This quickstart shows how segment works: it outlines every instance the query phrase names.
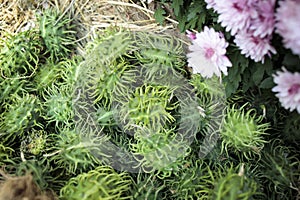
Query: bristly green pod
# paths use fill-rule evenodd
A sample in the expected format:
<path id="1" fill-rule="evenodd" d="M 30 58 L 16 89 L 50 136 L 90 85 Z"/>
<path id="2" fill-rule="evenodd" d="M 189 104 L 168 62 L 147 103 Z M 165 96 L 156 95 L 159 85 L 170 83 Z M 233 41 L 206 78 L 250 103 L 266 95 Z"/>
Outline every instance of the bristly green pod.
<path id="1" fill-rule="evenodd" d="M 143 32 L 137 32 L 133 34 L 135 44 L 138 48 L 138 50 L 134 52 L 134 56 L 142 67 L 142 70 L 144 70 L 147 78 L 150 79 L 160 76 L 177 75 L 176 71 L 180 72 L 184 71 L 183 67 L 185 64 L 185 54 L 183 44 L 184 43 L 177 38 L 170 35 L 163 35 L 154 34 Z"/>
<path id="2" fill-rule="evenodd" d="M 170 177 L 174 173 L 178 172 L 187 162 L 184 158 L 189 154 L 191 150 L 190 147 L 184 140 L 180 134 L 176 134 L 173 130 L 159 129 L 161 130 L 153 130 L 144 128 L 139 131 L 135 133 L 135 137 L 136 141 L 131 143 L 131 149 L 133 154 L 140 164 L 143 171 L 147 173 L 156 173 L 157 177 L 161 178 Z"/>
<path id="3" fill-rule="evenodd" d="M 138 173 L 134 178 L 134 182 L 133 186 L 131 190 L 132 198 L 130 199 L 135 200 L 158 200 L 167 199 L 171 196 L 168 196 L 169 193 L 167 191 L 168 189 L 163 180 L 158 179 L 155 175 L 151 174 L 142 173 Z"/>
<path id="4" fill-rule="evenodd" d="M 52 87 L 54 85 L 59 86 L 63 85 L 67 85 L 71 87 L 74 87 L 76 82 L 79 78 L 77 78 L 81 75 L 81 71 L 80 62 L 82 58 L 78 56 L 74 56 L 73 58 L 69 59 L 64 59 L 58 62 L 54 62 L 50 60 L 45 64 L 39 67 L 39 69 L 34 77 L 33 82 L 34 86 L 34 90 L 38 92 L 40 95 L 44 95 L 46 88 Z"/>
<path id="5" fill-rule="evenodd" d="M 43 104 L 43 106 L 45 114 L 44 118 L 50 123 L 51 122 L 55 122 L 55 125 L 58 127 L 62 125 L 66 125 L 70 126 L 73 122 L 74 116 L 73 101 L 72 97 L 73 93 L 73 88 L 69 87 L 71 86 L 65 85 L 57 86 L 53 85 L 52 87 L 49 87 L 45 89 L 45 93 L 42 97 L 46 100 Z"/>
<path id="6" fill-rule="evenodd" d="M 178 200 L 184 200 L 205 199 L 210 193 L 210 191 L 213 186 L 213 181 L 211 177 L 211 172 L 209 167 L 201 160 L 192 159 L 188 160 L 191 161 L 185 165 L 182 170 L 173 176 L 165 179 L 166 184 L 171 192 L 171 198 Z"/>
<path id="7" fill-rule="evenodd" d="M 224 114 L 226 116 L 224 120 L 222 129 L 220 133 L 222 141 L 222 149 L 226 151 L 226 153 L 233 152 L 238 155 L 242 155 L 249 159 L 255 155 L 259 155 L 264 145 L 267 141 L 262 137 L 267 134 L 266 132 L 269 128 L 269 123 L 262 123 L 263 116 L 256 116 L 255 110 L 251 109 L 252 110 L 245 111 L 244 106 L 245 108 L 246 104 L 239 109 L 238 109 L 233 105 L 231 108 L 229 107 Z"/>
<path id="8" fill-rule="evenodd" d="M 113 94 L 116 93 L 121 96 L 126 93 L 127 87 L 131 83 L 135 81 L 136 71 L 131 69 L 134 67 L 127 61 L 123 58 L 130 52 L 135 50 L 130 32 L 124 32 L 118 31 L 109 37 L 96 39 L 92 44 L 91 42 L 85 61 L 81 63 L 81 67 L 86 69 L 85 73 L 81 74 L 80 80 L 77 80 L 77 85 L 82 84 L 78 86 L 85 87 L 88 89 L 88 95 L 93 99 L 94 103 L 99 103 L 108 108 L 111 106 Z"/>
<path id="9" fill-rule="evenodd" d="M 166 86 L 156 85 L 152 85 L 144 84 L 133 91 L 126 96 L 122 97 L 125 99 L 121 102 L 119 102 L 119 117 L 122 122 L 120 123 L 124 124 L 124 130 L 131 131 L 137 127 L 146 127 L 153 130 L 157 129 L 158 130 L 163 127 L 172 122 L 175 122 L 175 118 L 172 116 L 171 112 L 176 110 L 178 104 L 171 102 L 174 92 L 175 88 L 171 88 Z"/>
<path id="10" fill-rule="evenodd" d="M 244 165 L 243 163 L 240 167 L 239 172 L 234 172 L 237 170 L 232 167 L 231 167 L 227 169 L 220 170 L 213 176 L 215 176 L 212 181 L 213 181 L 214 187 L 211 194 L 209 199 L 220 200 L 247 200 L 256 199 L 256 196 L 260 195 L 260 192 L 258 192 L 258 183 L 254 180 L 248 177 L 244 174 Z M 207 199 L 205 198 L 199 198 L 202 199 Z"/>
<path id="11" fill-rule="evenodd" d="M 21 32 L 15 35 L 10 35 L 7 40 L 1 41 L 2 45 L 0 56 L 1 76 L 5 78 L 14 78 L 19 79 L 24 78 L 28 78 L 34 75 L 36 71 L 43 52 L 43 46 L 41 41 L 39 35 L 36 30 L 29 30 L 27 31 Z"/>
<path id="12" fill-rule="evenodd" d="M 3 119 L 0 123 L 0 128 L 2 132 L 0 134 L 2 141 L 7 142 L 12 142 L 18 137 L 23 137 L 26 131 L 33 127 L 41 127 L 41 124 L 38 122 L 41 115 L 41 109 L 42 111 L 40 100 L 35 96 L 31 94 L 26 93 L 21 96 L 17 95 L 13 96 L 13 103 L 8 106 L 7 111 L 1 114 L 1 118 Z"/>
<path id="13" fill-rule="evenodd" d="M 131 199 L 129 192 L 132 184 L 132 181 L 130 177 L 127 173 L 118 173 L 114 171 L 111 167 L 107 166 L 100 166 L 92 170 L 87 173 L 82 173 L 75 177 L 70 179 L 66 184 L 60 191 L 60 199 L 65 200 L 97 200 L 101 199 L 110 200 L 122 200 Z"/>
<path id="14" fill-rule="evenodd" d="M 91 169 L 100 164 L 100 161 L 96 158 L 94 156 L 90 151 L 97 151 L 100 155 L 101 149 L 101 144 L 108 139 L 104 137 L 95 137 L 88 140 L 82 135 L 87 135 L 90 133 L 86 133 L 86 130 L 78 130 L 75 128 L 64 128 L 60 130 L 58 134 L 49 134 L 47 138 L 47 146 L 45 149 L 46 154 L 44 154 L 44 162 L 49 163 L 55 163 L 56 167 L 61 171 L 61 170 L 65 171 L 65 175 L 81 173 Z"/>
<path id="15" fill-rule="evenodd" d="M 60 64 L 62 63 L 54 63 L 51 61 L 41 66 L 37 72 L 33 80 L 34 88 L 37 92 L 37 93 L 41 95 L 45 92 L 45 88 L 48 88 L 52 86 L 52 85 L 56 85 L 60 83 L 62 78 L 62 73 L 63 75 L 64 67 Z"/>
<path id="16" fill-rule="evenodd" d="M 49 185 L 48 183 L 49 181 L 53 181 L 56 179 L 55 178 L 50 176 L 49 173 L 51 166 L 47 166 L 42 164 L 40 160 L 34 159 L 30 159 L 26 160 L 22 160 L 24 161 L 18 163 L 14 166 L 16 172 L 14 173 L 18 176 L 23 176 L 28 175 L 29 172 L 33 177 L 33 179 L 38 185 L 41 189 L 49 189 Z"/>
<path id="17" fill-rule="evenodd" d="M 95 73 L 91 74 L 88 82 L 92 86 L 88 89 L 91 91 L 90 97 L 94 99 L 94 103 L 99 103 L 104 106 L 110 108 L 115 96 L 122 96 L 127 93 L 129 83 L 135 83 L 135 71 L 130 69 L 133 67 L 128 64 L 124 59 L 121 59 L 117 62 L 113 62 L 106 65 L 100 65 L 96 68 Z"/>
<path id="18" fill-rule="evenodd" d="M 262 158 L 258 164 L 259 168 L 261 174 L 259 176 L 264 186 L 269 199 L 281 199 L 288 200 L 300 195 L 299 187 L 300 173 L 300 158 L 296 156 L 299 155 L 299 149 L 288 147 L 279 139 L 275 139 L 268 144 L 266 146 L 262 152 Z"/>
<path id="19" fill-rule="evenodd" d="M 74 29 L 74 26 L 69 16 L 63 15 L 58 10 L 48 9 L 43 12 L 39 17 L 38 15 L 40 35 L 43 40 L 44 44 L 45 45 L 50 58 L 51 59 L 56 62 L 64 58 L 68 57 L 72 50 L 74 46 L 76 38 L 76 33 Z"/>

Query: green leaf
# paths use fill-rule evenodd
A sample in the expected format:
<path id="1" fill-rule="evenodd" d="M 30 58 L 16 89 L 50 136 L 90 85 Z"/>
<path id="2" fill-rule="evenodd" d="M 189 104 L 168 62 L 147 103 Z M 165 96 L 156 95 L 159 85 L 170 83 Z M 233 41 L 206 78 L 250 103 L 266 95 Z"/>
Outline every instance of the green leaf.
<path id="1" fill-rule="evenodd" d="M 229 58 L 232 63 L 233 66 L 228 69 L 228 76 L 224 77 L 224 81 L 226 85 L 225 88 L 226 92 L 226 96 L 228 97 L 232 94 L 236 92 L 242 79 L 241 80 L 241 76 L 249 64 L 249 60 L 239 53 L 241 52 L 234 49 L 229 49 Z M 230 50 L 232 50 L 231 54 L 230 51 Z"/>
<path id="2" fill-rule="evenodd" d="M 162 25 L 165 19 L 165 16 L 164 15 L 166 14 L 165 10 L 159 7 L 159 8 L 155 10 L 154 17 L 158 23 Z"/>
<path id="3" fill-rule="evenodd" d="M 273 83 L 273 78 L 271 77 L 269 77 L 265 79 L 260 83 L 259 88 L 264 89 L 269 89 L 275 86 L 274 81 Z"/>
<path id="4" fill-rule="evenodd" d="M 172 5 L 173 10 L 174 8 L 174 13 L 177 17 L 179 15 L 181 6 L 183 6 L 184 1 L 182 0 L 173 0 Z"/>
<path id="5" fill-rule="evenodd" d="M 255 70 L 252 76 L 252 80 L 254 81 L 255 85 L 258 85 L 262 80 L 264 76 L 265 70 L 265 68 L 261 65 L 263 64 L 259 64 L 252 66 L 255 67 Z"/>
<path id="6" fill-rule="evenodd" d="M 283 64 L 282 62 L 283 66 L 289 67 L 287 68 L 292 67 L 298 66 L 298 70 L 299 68 L 300 59 L 299 56 L 297 56 L 291 53 L 287 53 L 284 57 Z"/>

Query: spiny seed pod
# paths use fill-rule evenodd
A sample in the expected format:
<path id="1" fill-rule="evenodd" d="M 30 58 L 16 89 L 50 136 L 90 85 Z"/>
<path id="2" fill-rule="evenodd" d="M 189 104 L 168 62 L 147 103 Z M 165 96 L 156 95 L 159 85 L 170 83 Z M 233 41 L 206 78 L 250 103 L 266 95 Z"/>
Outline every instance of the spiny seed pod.
<path id="1" fill-rule="evenodd" d="M 14 167 L 16 168 L 15 170 L 15 174 L 18 176 L 23 176 L 29 173 L 33 176 L 34 181 L 38 184 L 41 189 L 48 189 L 48 181 L 53 180 L 54 178 L 50 176 L 49 177 L 50 166 L 43 165 L 41 161 L 36 159 L 27 159 L 29 160 L 24 160 L 21 162 L 17 163 Z"/>
<path id="2" fill-rule="evenodd" d="M 82 135 L 89 134 L 83 130 L 79 130 L 68 128 L 64 128 L 59 131 L 59 134 L 50 134 L 48 137 L 49 145 L 47 145 L 45 157 L 45 162 L 53 162 L 59 168 L 66 171 L 66 174 L 72 174 L 81 173 L 87 170 L 91 169 L 101 162 L 98 159 L 94 157 L 91 151 L 101 152 L 101 145 L 107 138 L 102 137 L 86 138 Z"/>
<path id="3" fill-rule="evenodd" d="M 159 178 L 163 178 L 168 177 L 180 170 L 182 166 L 184 166 L 187 161 L 184 159 L 191 151 L 189 146 L 179 133 L 177 134 L 172 130 L 167 130 L 163 129 L 154 131 L 155 130 L 145 129 L 145 128 L 137 132 L 135 136 L 136 142 L 132 142 L 131 147 L 133 154 L 140 164 L 144 172 L 151 173 L 155 172 Z"/>
<path id="4" fill-rule="evenodd" d="M 221 132 L 222 144 L 222 149 L 226 151 L 227 153 L 231 151 L 238 155 L 241 154 L 247 158 L 249 158 L 255 154 L 259 154 L 261 150 L 266 142 L 263 137 L 266 133 L 269 127 L 269 123 L 261 123 L 263 116 L 256 116 L 253 109 L 245 111 L 244 107 L 248 104 L 246 104 L 239 109 L 238 109 L 233 106 L 227 109 L 225 114 L 225 118 Z"/>
<path id="5" fill-rule="evenodd" d="M 203 161 L 194 159 L 190 159 L 190 162 L 186 164 L 182 170 L 174 175 L 173 177 L 167 178 L 165 180 L 171 192 L 172 199 L 180 200 L 199 199 L 209 194 L 212 186 L 212 182 L 210 174 L 209 168 Z"/>
<path id="6" fill-rule="evenodd" d="M 4 119 L 0 123 L 0 127 L 2 131 L 0 135 L 2 137 L 3 141 L 12 142 L 17 138 L 15 137 L 20 137 L 24 135 L 26 131 L 33 127 L 42 127 L 38 122 L 41 114 L 41 104 L 38 98 L 31 94 L 26 93 L 22 96 L 17 95 L 13 97 L 14 99 L 12 104 L 8 105 L 8 110 L 0 115 Z"/>
<path id="7" fill-rule="evenodd" d="M 179 73 L 184 71 L 183 67 L 185 63 L 184 59 L 185 55 L 183 44 L 184 43 L 177 38 L 170 35 L 163 35 L 154 34 L 143 32 L 138 32 L 133 34 L 133 37 L 137 47 L 138 47 L 138 51 L 134 52 L 135 57 L 142 66 L 142 70 L 145 70 L 146 78 L 151 79 L 160 76 L 176 75 L 176 69 Z"/>
<path id="8" fill-rule="evenodd" d="M 38 68 L 39 61 L 43 51 L 43 47 L 38 33 L 34 30 L 30 30 L 22 32 L 15 35 L 9 36 L 7 40 L 2 42 L 2 46 L 0 56 L 1 76 L 7 78 L 14 78 L 18 79 L 23 78 L 28 78 L 35 74 L 35 73 Z"/>
<path id="9" fill-rule="evenodd" d="M 135 130 L 137 126 L 146 127 L 153 130 L 158 129 L 170 123 L 175 121 L 175 119 L 170 112 L 174 111 L 177 108 L 178 104 L 170 102 L 175 89 L 166 86 L 154 85 L 149 85 L 145 84 L 139 87 L 138 87 L 127 96 L 123 96 L 124 100 L 117 107 L 119 111 L 119 116 L 122 121 L 121 123 L 124 124 L 124 129 L 130 131 L 134 129 Z"/>
<path id="10" fill-rule="evenodd" d="M 64 68 L 60 63 L 54 63 L 51 61 L 49 61 L 49 62 L 40 67 L 35 76 L 33 80 L 34 82 L 34 87 L 37 92 L 42 95 L 45 91 L 45 88 L 48 88 L 55 84 L 59 84 L 61 81 Z"/>
<path id="11" fill-rule="evenodd" d="M 124 60 L 121 60 L 118 62 L 113 62 L 101 69 L 96 69 L 94 73 L 89 76 L 89 82 L 91 86 L 90 91 L 91 89 L 91 96 L 94 100 L 94 103 L 99 103 L 104 106 L 110 108 L 112 104 L 115 95 L 121 96 L 125 94 L 128 89 L 128 83 L 134 83 L 135 79 L 135 72 L 129 69 L 133 67 L 131 66 Z M 102 66 L 99 64 L 99 68 Z"/>
<path id="12" fill-rule="evenodd" d="M 213 188 L 209 199 L 220 200 L 234 200 L 238 199 L 245 200 L 256 199 L 255 195 L 259 195 L 258 188 L 258 184 L 252 179 L 248 177 L 244 174 L 244 165 L 241 165 L 238 173 L 234 171 L 236 171 L 237 170 L 232 167 L 228 169 L 219 170 L 214 176 L 213 180 L 214 188 Z M 205 199 L 207 198 L 202 198 Z"/>
<path id="13" fill-rule="evenodd" d="M 74 45 L 76 38 L 76 33 L 74 30 L 74 25 L 72 25 L 72 21 L 67 15 L 63 15 L 58 11 L 49 9 L 46 10 L 38 17 L 40 34 L 43 40 L 50 57 L 54 61 L 58 61 L 63 58 L 68 57 Z"/>
<path id="14" fill-rule="evenodd" d="M 43 97 L 45 101 L 43 105 L 44 111 L 46 112 L 44 118 L 49 122 L 55 122 L 55 124 L 58 128 L 61 124 L 69 125 L 73 123 L 74 116 L 73 103 L 72 101 L 73 89 L 66 85 L 57 86 L 53 85 L 53 86 L 46 89 L 45 89 Z"/>
<path id="15" fill-rule="evenodd" d="M 276 139 L 267 144 L 262 153 L 262 158 L 258 164 L 260 169 L 261 174 L 259 176 L 261 179 L 262 183 L 265 187 L 267 195 L 272 199 L 294 199 L 299 193 L 300 168 L 299 154 L 299 149 L 295 149 L 291 147 L 287 147 L 281 140 Z"/>
<path id="16" fill-rule="evenodd" d="M 133 69 L 134 67 L 129 62 L 124 59 L 124 56 L 128 54 L 128 52 L 133 51 L 137 48 L 133 46 L 133 42 L 130 32 L 125 32 L 117 31 L 108 37 L 104 36 L 96 39 L 96 40 L 89 44 L 90 48 L 86 50 L 88 53 L 84 62 L 81 64 L 82 68 L 86 68 L 86 74 L 81 75 L 80 80 L 77 81 L 83 85 L 80 86 L 86 86 L 89 90 L 89 94 L 95 103 L 100 103 L 104 106 L 109 108 L 112 103 L 112 98 L 116 92 L 119 96 L 125 95 L 127 88 L 131 83 L 135 82 L 136 74 L 137 72 Z"/>
<path id="17" fill-rule="evenodd" d="M 167 187 L 162 180 L 158 179 L 155 175 L 151 174 L 139 173 L 134 178 L 134 183 L 130 193 L 132 194 L 132 200 L 147 200 L 145 199 L 152 200 L 157 200 L 168 199 Z"/>
<path id="18" fill-rule="evenodd" d="M 129 192 L 132 182 L 130 176 L 126 173 L 118 173 L 114 171 L 111 167 L 105 166 L 100 166 L 95 169 L 90 171 L 87 173 L 82 173 L 75 177 L 70 179 L 66 184 L 60 191 L 60 199 L 65 200 L 97 200 L 101 199 L 112 200 L 117 200 L 115 199 L 122 200 L 131 199 Z"/>

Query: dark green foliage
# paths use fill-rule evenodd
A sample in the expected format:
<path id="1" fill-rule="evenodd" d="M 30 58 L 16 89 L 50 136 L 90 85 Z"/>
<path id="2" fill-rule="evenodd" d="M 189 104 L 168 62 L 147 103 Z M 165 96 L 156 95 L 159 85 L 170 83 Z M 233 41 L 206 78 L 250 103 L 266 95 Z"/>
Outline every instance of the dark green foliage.
<path id="1" fill-rule="evenodd" d="M 229 42 L 228 55 L 233 65 L 229 70 L 227 77 L 222 77 L 223 85 L 220 79 L 205 79 L 198 75 L 192 75 L 185 70 L 187 46 L 184 41 L 168 33 L 160 33 L 132 32 L 118 28 L 109 28 L 87 45 L 84 57 L 73 55 L 76 37 L 70 15 L 49 10 L 39 16 L 39 30 L 28 31 L 8 37 L 7 41 L 2 42 L 0 65 L 1 69 L 0 87 L 0 165 L 8 172 L 20 176 L 30 172 L 41 188 L 50 188 L 61 194 L 60 199 L 125 199 L 148 200 L 225 199 L 294 199 L 299 196 L 299 152 L 296 148 L 299 142 L 299 116 L 296 112 L 290 113 L 280 108 L 280 104 L 270 89 L 274 86 L 272 74 L 284 64 L 291 71 L 298 71 L 299 58 L 279 48 L 279 54 L 271 58 L 266 58 L 264 63 L 255 63 L 244 57 L 232 43 L 233 39 L 228 32 L 223 34 Z M 180 30 L 193 29 L 201 31 L 205 25 L 213 27 L 218 31 L 225 31 L 217 22 L 217 15 L 210 10 L 206 10 L 204 0 L 172 1 L 163 0 L 157 3 L 159 7 L 154 16 L 162 23 L 163 18 L 170 14 L 178 18 Z M 171 14 L 165 9 L 168 4 L 174 10 Z M 282 138 L 282 142 L 272 141 L 277 137 Z"/>

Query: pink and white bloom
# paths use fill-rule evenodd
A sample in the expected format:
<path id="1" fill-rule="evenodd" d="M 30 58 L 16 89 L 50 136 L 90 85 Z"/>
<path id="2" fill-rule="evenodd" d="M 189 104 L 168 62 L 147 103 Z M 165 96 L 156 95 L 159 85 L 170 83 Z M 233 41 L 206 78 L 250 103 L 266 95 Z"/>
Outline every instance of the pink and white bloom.
<path id="1" fill-rule="evenodd" d="M 258 13 L 254 4 L 256 2 L 253 0 L 225 0 L 227 1 L 221 0 L 215 0 L 215 5 L 211 4 L 215 10 L 219 13 L 218 22 L 220 22 L 222 26 L 226 28 L 226 31 L 231 31 L 231 34 L 234 35 L 239 31 L 242 30 L 246 30 L 250 27 L 251 19 L 256 18 L 257 18 L 258 14 Z"/>
<path id="2" fill-rule="evenodd" d="M 270 38 L 268 37 L 262 38 L 258 36 L 255 37 L 253 33 L 250 32 L 240 31 L 235 37 L 234 41 L 236 44 L 241 50 L 241 54 L 243 54 L 247 57 L 249 57 L 256 62 L 262 61 L 261 62 L 263 63 L 266 55 L 270 56 L 270 52 L 271 53 L 275 54 L 276 52 L 275 48 L 270 44 Z"/>
<path id="3" fill-rule="evenodd" d="M 196 33 L 192 32 L 188 30 L 186 30 L 186 33 L 188 34 L 186 34 L 188 38 L 192 39 L 190 40 L 195 40 L 196 38 Z"/>
<path id="4" fill-rule="evenodd" d="M 274 81 L 277 85 L 271 90 L 274 92 L 278 92 L 275 97 L 278 97 L 281 104 L 285 109 L 289 109 L 291 111 L 296 110 L 300 115 L 300 73 L 296 72 L 292 73 L 283 68 L 282 71 L 277 72 L 277 74 L 273 75 L 274 79 Z"/>
<path id="5" fill-rule="evenodd" d="M 215 1 L 216 0 L 205 0 L 205 1 L 207 4 L 206 8 L 208 9 L 213 8 L 214 8 L 216 4 Z"/>
<path id="6" fill-rule="evenodd" d="M 211 78 L 214 74 L 221 77 L 221 71 L 227 76 L 227 67 L 231 67 L 232 65 L 230 61 L 225 54 L 226 54 L 226 49 L 228 45 L 221 33 L 216 32 L 213 28 L 204 27 L 204 31 L 196 34 L 196 39 L 192 41 L 193 44 L 189 46 L 190 53 L 187 54 L 188 60 L 188 65 L 193 68 L 193 73 L 200 73 L 204 77 Z"/>
<path id="7" fill-rule="evenodd" d="M 275 0 L 260 0 L 254 4 L 258 13 L 257 17 L 252 19 L 250 25 L 249 30 L 252 31 L 254 36 L 264 37 L 272 34 L 274 30 L 275 22 L 275 16 L 274 12 L 275 6 Z"/>
<path id="8" fill-rule="evenodd" d="M 276 22 L 275 26 L 276 28 L 276 32 L 282 36 L 284 45 L 286 48 L 290 48 L 294 54 L 300 55 L 300 25 L 299 27 L 300 19 L 300 1 L 298 0 L 281 0 L 283 1 L 279 1 L 279 6 L 277 10 L 276 11 L 275 18 L 276 16 Z"/>

